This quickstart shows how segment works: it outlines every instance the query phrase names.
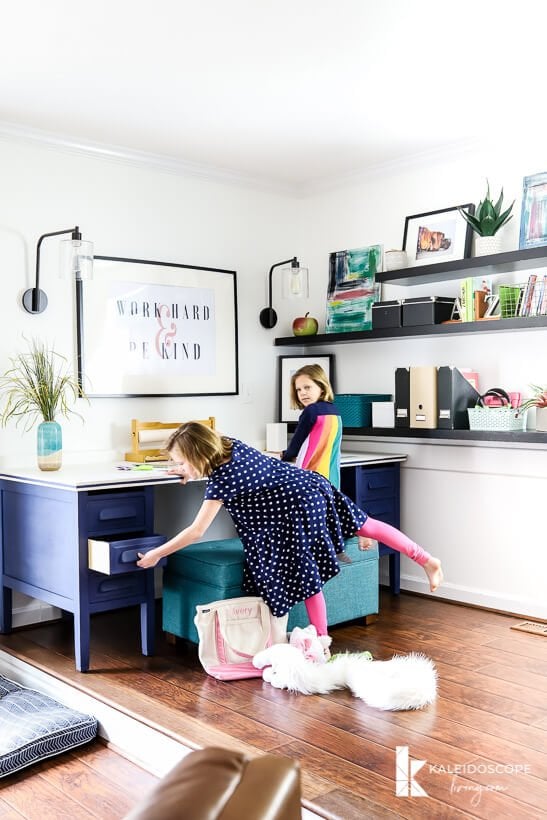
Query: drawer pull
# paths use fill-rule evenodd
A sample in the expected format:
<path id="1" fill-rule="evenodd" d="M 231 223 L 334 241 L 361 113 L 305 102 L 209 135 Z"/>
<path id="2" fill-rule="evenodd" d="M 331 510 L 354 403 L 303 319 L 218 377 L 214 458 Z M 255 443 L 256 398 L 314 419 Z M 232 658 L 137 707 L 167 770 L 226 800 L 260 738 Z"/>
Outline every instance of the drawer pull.
<path id="1" fill-rule="evenodd" d="M 110 506 L 101 510 L 98 517 L 99 521 L 106 521 L 114 519 L 121 519 L 134 518 L 136 514 L 135 506 L 131 505 L 127 505 L 123 506 Z"/>

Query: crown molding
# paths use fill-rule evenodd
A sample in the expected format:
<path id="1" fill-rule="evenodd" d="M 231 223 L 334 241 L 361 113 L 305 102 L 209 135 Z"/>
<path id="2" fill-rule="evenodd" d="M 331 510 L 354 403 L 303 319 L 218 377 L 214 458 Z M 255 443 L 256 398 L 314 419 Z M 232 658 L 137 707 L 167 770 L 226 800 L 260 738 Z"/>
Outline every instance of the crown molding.
<path id="1" fill-rule="evenodd" d="M 82 156 L 96 158 L 141 168 L 149 168 L 163 172 L 210 182 L 240 186 L 266 192 L 289 196 L 300 199 L 369 181 L 382 176 L 413 169 L 426 164 L 445 162 L 481 149 L 484 145 L 480 139 L 462 140 L 433 149 L 402 156 L 395 159 L 366 166 L 344 174 L 337 174 L 309 179 L 303 182 L 294 183 L 282 182 L 265 177 L 257 177 L 229 169 L 195 163 L 167 155 L 131 149 L 121 146 L 94 142 L 70 136 L 23 126 L 0 120 L 0 138 L 30 143 Z"/>
<path id="2" fill-rule="evenodd" d="M 405 155 L 383 162 L 375 163 L 347 173 L 308 180 L 300 186 L 299 193 L 307 197 L 373 180 L 380 177 L 415 169 L 421 166 L 441 163 L 457 159 L 484 148 L 484 142 L 477 138 L 470 138 L 443 145 L 436 148 Z"/>
<path id="3" fill-rule="evenodd" d="M 261 191 L 294 196 L 298 190 L 296 185 L 277 181 L 266 177 L 256 177 L 229 169 L 195 163 L 167 155 L 131 149 L 122 146 L 105 144 L 7 122 L 0 120 L 0 138 L 17 141 L 21 141 L 78 155 L 106 160 L 142 168 L 149 168 L 176 175 L 200 179 L 204 181 L 234 185 L 256 189 Z"/>

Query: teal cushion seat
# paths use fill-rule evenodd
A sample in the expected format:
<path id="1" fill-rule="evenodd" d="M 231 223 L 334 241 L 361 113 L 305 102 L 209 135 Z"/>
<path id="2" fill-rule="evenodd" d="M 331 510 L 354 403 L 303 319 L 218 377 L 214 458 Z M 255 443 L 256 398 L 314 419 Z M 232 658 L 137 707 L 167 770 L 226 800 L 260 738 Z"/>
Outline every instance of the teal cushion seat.
<path id="1" fill-rule="evenodd" d="M 238 538 L 233 538 L 197 543 L 169 556 L 163 577 L 163 628 L 165 632 L 198 643 L 198 637 L 194 621 L 197 606 L 246 594 L 242 588 L 244 556 L 243 546 Z M 357 537 L 346 541 L 346 552 L 352 563 L 341 563 L 341 572 L 326 583 L 323 589 L 326 600 L 329 625 L 335 625 L 378 612 L 378 553 L 376 549 L 365 551 L 359 551 Z M 289 631 L 296 626 L 306 627 L 309 623 L 304 603 L 300 602 L 290 610 L 288 625 Z"/>

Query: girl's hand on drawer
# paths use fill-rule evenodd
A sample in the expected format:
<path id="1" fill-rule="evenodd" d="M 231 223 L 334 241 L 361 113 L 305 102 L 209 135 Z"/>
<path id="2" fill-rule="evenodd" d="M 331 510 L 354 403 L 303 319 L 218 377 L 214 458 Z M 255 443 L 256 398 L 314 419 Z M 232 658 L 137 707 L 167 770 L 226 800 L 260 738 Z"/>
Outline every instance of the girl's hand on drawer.
<path id="1" fill-rule="evenodd" d="M 148 569 L 153 567 L 157 564 L 161 557 L 161 555 L 159 555 L 157 550 L 153 549 L 144 554 L 137 551 L 137 553 L 139 560 L 136 562 L 139 567 Z"/>

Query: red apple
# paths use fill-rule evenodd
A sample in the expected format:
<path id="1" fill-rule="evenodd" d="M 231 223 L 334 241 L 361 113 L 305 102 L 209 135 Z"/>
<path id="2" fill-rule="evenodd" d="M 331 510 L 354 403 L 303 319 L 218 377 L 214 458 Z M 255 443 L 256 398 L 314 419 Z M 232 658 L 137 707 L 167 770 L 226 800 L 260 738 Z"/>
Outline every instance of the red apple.
<path id="1" fill-rule="evenodd" d="M 293 335 L 298 336 L 305 336 L 318 334 L 318 321 L 314 318 L 309 316 L 307 312 L 304 317 L 296 317 L 292 323 Z"/>

